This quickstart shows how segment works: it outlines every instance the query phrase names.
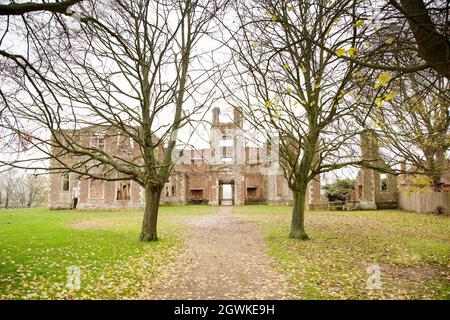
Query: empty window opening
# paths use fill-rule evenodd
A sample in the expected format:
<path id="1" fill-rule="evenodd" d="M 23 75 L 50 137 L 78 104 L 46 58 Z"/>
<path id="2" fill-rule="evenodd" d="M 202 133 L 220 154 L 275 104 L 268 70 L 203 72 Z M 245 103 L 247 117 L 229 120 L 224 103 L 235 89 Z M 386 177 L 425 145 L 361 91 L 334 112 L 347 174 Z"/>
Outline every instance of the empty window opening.
<path id="1" fill-rule="evenodd" d="M 191 150 L 191 164 L 199 164 L 204 162 L 202 152 L 195 150 Z"/>
<path id="2" fill-rule="evenodd" d="M 267 140 L 266 151 L 267 157 L 271 157 L 272 149 L 272 144 L 270 140 L 268 142 Z"/>
<path id="3" fill-rule="evenodd" d="M 100 135 L 95 135 L 91 137 L 91 147 L 96 149 L 101 150 L 103 151 L 105 146 L 105 140 L 104 136 Z"/>
<path id="4" fill-rule="evenodd" d="M 195 201 L 199 201 L 203 200 L 203 190 L 199 189 L 196 189 L 192 190 L 191 188 L 190 193 L 191 200 Z"/>
<path id="5" fill-rule="evenodd" d="M 250 147 L 248 148 L 247 149 L 247 162 L 251 164 L 254 164 L 259 163 L 259 148 Z"/>
<path id="6" fill-rule="evenodd" d="M 256 198 L 257 196 L 257 188 L 255 187 L 247 187 L 247 198 L 251 198 L 249 199 Z"/>
<path id="7" fill-rule="evenodd" d="M 123 137 L 119 135 L 118 138 L 118 152 L 121 154 L 128 155 L 132 155 L 133 143 L 133 139 L 129 137 Z"/>
<path id="8" fill-rule="evenodd" d="M 131 197 L 130 196 L 131 183 L 129 182 L 120 182 L 118 187 L 117 190 L 117 195 L 116 199 L 119 200 L 130 200 Z"/>
<path id="9" fill-rule="evenodd" d="M 231 146 L 223 146 L 221 147 L 222 151 L 222 155 L 221 158 L 223 162 L 232 162 L 233 160 L 233 147 Z"/>
<path id="10" fill-rule="evenodd" d="M 220 146 L 223 147 L 232 147 L 234 143 L 233 140 L 233 139 L 228 138 L 224 137 L 223 140 L 220 141 Z"/>
<path id="11" fill-rule="evenodd" d="M 387 174 L 380 174 L 380 190 L 383 191 L 388 191 Z"/>
<path id="12" fill-rule="evenodd" d="M 65 191 L 69 191 L 70 189 L 70 177 L 68 173 L 66 173 L 62 175 L 62 190 Z"/>

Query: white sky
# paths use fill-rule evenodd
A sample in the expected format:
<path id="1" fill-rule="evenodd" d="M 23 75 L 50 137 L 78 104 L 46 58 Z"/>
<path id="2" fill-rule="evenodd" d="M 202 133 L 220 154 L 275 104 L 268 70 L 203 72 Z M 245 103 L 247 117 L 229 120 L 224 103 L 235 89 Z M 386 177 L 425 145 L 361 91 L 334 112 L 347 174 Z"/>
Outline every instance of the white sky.
<path id="1" fill-rule="evenodd" d="M 181 143 L 186 143 L 200 149 L 209 147 L 209 125 L 205 123 L 197 123 L 194 121 L 195 128 L 189 127 L 182 128 L 179 135 L 179 139 Z M 19 54 L 25 54 L 26 48 L 23 36 L 12 28 L 8 33 L 2 43 L 0 48 Z M 197 49 L 199 52 L 208 53 L 215 51 L 214 56 L 214 63 L 220 65 L 221 60 L 226 61 L 226 55 L 223 51 L 216 49 L 221 45 L 217 42 L 209 37 L 204 37 L 198 44 Z M 325 174 L 323 177 L 324 181 L 330 182 L 334 181 L 337 177 L 354 177 L 357 171 L 353 169 L 347 169 L 337 172 Z M 219 99 L 217 102 L 209 106 L 210 108 L 217 107 L 221 107 L 221 120 L 232 120 L 232 107 L 224 103 L 224 101 Z M 32 156 L 36 154 L 25 154 L 9 153 L 4 151 L 0 153 L 0 159 L 10 159 L 14 158 L 23 159 Z M 169 123 L 172 117 L 172 112 L 165 112 L 159 115 L 159 123 Z M 199 120 L 202 118 L 210 122 L 212 116 L 210 110 L 203 114 L 197 114 L 192 117 L 193 120 Z M 213 88 L 213 82 L 202 85 L 202 91 L 207 92 Z M 3 34 L 4 25 L 4 22 L 0 24 L 0 34 Z M 257 137 L 249 140 L 251 146 L 253 141 L 260 141 Z M 118 85 L 127 86 L 126 82 Z M 188 109 L 193 107 L 187 103 Z M 193 64 L 192 69 L 195 69 L 197 66 Z M 197 97 L 199 101 L 202 97 Z M 76 23 L 73 27 L 76 28 Z"/>

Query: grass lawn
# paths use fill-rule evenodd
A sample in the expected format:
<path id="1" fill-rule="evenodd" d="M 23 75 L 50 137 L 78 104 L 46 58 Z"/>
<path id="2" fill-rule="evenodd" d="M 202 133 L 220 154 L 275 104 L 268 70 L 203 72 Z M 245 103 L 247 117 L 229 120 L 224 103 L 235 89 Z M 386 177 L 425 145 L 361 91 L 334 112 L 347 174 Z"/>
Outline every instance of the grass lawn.
<path id="1" fill-rule="evenodd" d="M 135 296 L 143 280 L 154 279 L 159 267 L 173 260 L 183 245 L 181 238 L 176 236 L 182 228 L 181 221 L 195 214 L 205 214 L 215 212 L 216 208 L 205 206 L 164 207 L 160 209 L 159 230 L 160 241 L 156 243 L 140 243 L 138 239 L 143 212 L 139 211 L 110 212 L 102 211 L 50 211 L 44 208 L 0 210 L 0 299 L 106 299 L 131 298 Z M 81 276 L 81 289 L 77 291 L 67 289 L 67 267 L 78 266 Z"/>
<path id="2" fill-rule="evenodd" d="M 335 212 L 306 212 L 306 229 L 311 241 L 301 241 L 288 238 L 290 223 L 291 207 L 267 206 L 236 207 L 235 211 L 243 215 L 263 231 L 269 244 L 270 252 L 281 270 L 290 275 L 297 296 L 301 299 L 450 299 L 450 217 L 404 212 L 396 210 L 385 211 Z M 380 269 L 381 288 L 370 290 L 366 288 L 368 278 L 374 271 L 367 272 L 368 265 L 376 264 Z"/>

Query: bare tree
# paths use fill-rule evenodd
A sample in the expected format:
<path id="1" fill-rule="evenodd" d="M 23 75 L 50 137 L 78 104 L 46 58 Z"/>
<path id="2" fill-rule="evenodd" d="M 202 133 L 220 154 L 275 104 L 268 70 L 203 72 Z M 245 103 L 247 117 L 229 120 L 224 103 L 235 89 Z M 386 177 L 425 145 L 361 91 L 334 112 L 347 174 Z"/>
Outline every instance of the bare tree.
<path id="1" fill-rule="evenodd" d="M 16 175 L 16 171 L 11 169 L 1 173 L 0 186 L 0 192 L 2 195 L 2 202 L 3 208 L 10 208 L 10 206 L 12 202 L 11 200 L 13 196 L 14 192 L 14 187 L 17 181 Z"/>
<path id="2" fill-rule="evenodd" d="M 429 178 L 431 187 L 435 191 L 441 191 L 441 177 L 448 169 L 449 164 L 447 159 L 450 146 L 449 136 L 450 114 L 449 110 L 450 98 L 448 90 L 448 79 L 438 78 L 434 72 L 421 72 L 420 73 L 410 74 L 394 79 L 382 94 L 377 98 L 375 108 L 369 102 L 366 107 L 370 112 L 365 111 L 364 114 L 370 114 L 366 126 L 370 126 L 377 137 L 381 149 L 385 158 L 397 159 L 397 162 L 407 163 L 415 168 L 414 173 L 425 175 Z M 395 169 L 400 173 L 406 173 L 409 169 L 405 167 Z"/>
<path id="3" fill-rule="evenodd" d="M 33 67 L 30 55 L 31 47 L 31 36 L 33 32 L 33 20 L 38 19 L 48 22 L 55 21 L 61 24 L 65 30 L 61 15 L 73 16 L 76 20 L 80 18 L 79 13 L 75 13 L 71 7 L 77 4 L 81 4 L 83 0 L 67 0 L 52 2 L 42 1 L 30 1 L 18 3 L 11 0 L 6 3 L 0 4 L 0 56 L 3 62 L 8 61 L 14 64 L 18 63 L 28 66 L 31 70 Z M 17 125 L 18 121 L 10 111 L 5 103 L 4 95 L 0 101 L 0 132 L 2 136 L 7 136 L 8 132 L 4 128 Z M 17 137 L 9 135 L 9 139 L 3 139 L 0 142 L 0 150 L 3 150 L 5 146 L 10 146 L 13 144 L 20 148 L 21 141 L 17 140 Z M 23 41 L 18 41 L 18 36 L 23 37 Z M 2 68 L 8 67 L 3 64 Z M 12 39 L 15 43 L 10 43 Z M 11 94 L 15 91 L 11 89 Z"/>
<path id="4" fill-rule="evenodd" d="M 389 4 L 407 19 L 409 27 L 414 37 L 419 55 L 424 59 L 429 66 L 439 74 L 445 76 L 450 79 L 450 31 L 449 26 L 450 2 L 445 0 L 429 1 L 425 2 L 422 0 L 389 0 Z"/>
<path id="5" fill-rule="evenodd" d="M 449 7 L 448 1 L 433 1 L 425 2 L 421 0 L 403 1 L 389 0 L 384 2 L 376 1 L 361 2 L 355 12 L 356 24 L 365 40 L 365 45 L 359 50 L 357 55 L 351 57 L 342 55 L 342 59 L 352 60 L 360 66 L 370 68 L 374 70 L 382 70 L 400 73 L 415 73 L 422 70 L 429 70 L 437 74 L 441 77 L 450 77 L 450 48 L 448 23 Z M 403 60 L 393 59 L 393 56 L 416 57 L 416 59 Z"/>
<path id="6" fill-rule="evenodd" d="M 379 142 L 382 158 L 390 162 L 391 168 L 375 168 L 388 171 L 394 174 L 406 173 L 405 167 L 397 164 L 406 162 L 415 167 L 416 173 L 428 176 L 433 189 L 439 191 L 442 173 L 448 170 L 446 155 L 449 146 L 447 136 L 449 125 L 449 80 L 433 68 L 428 68 L 411 72 L 399 69 L 381 73 L 370 66 L 381 63 L 394 65 L 406 69 L 412 65 L 420 65 L 424 60 L 418 53 L 418 48 L 412 40 L 412 31 L 405 26 L 406 21 L 399 23 L 388 14 L 383 14 L 386 20 L 374 25 L 381 29 L 372 34 L 371 43 L 380 46 L 376 49 L 372 49 L 372 55 L 365 55 L 365 61 L 369 66 L 361 68 L 355 75 L 355 81 L 360 85 L 361 91 L 357 102 L 361 106 L 360 113 L 355 113 L 355 118 L 375 136 Z M 432 16 L 442 32 L 442 19 L 444 12 L 440 10 Z M 444 4 L 436 1 L 432 8 L 436 10 Z"/>
<path id="7" fill-rule="evenodd" d="M 29 208 L 36 205 L 42 205 L 47 203 L 48 193 L 48 178 L 46 175 L 24 174 L 17 177 L 15 186 L 14 187 L 14 191 L 13 198 L 17 206 L 23 208 Z"/>
<path id="8" fill-rule="evenodd" d="M 74 5 L 83 1 L 84 0 L 62 0 L 64 1 L 50 2 L 43 1 L 33 2 L 17 3 L 14 1 L 10 1 L 6 4 L 0 4 L 0 16 L 6 16 L 23 15 L 28 13 L 37 12 L 65 13 L 70 6 Z"/>
<path id="9" fill-rule="evenodd" d="M 235 9 L 236 20 L 240 23 L 235 30 L 230 29 L 233 41 L 230 45 L 232 59 L 229 74 L 224 75 L 225 96 L 230 104 L 242 106 L 247 119 L 267 139 L 279 136 L 279 146 L 272 145 L 279 150 L 279 161 L 294 197 L 290 238 L 308 239 L 304 225 L 305 201 L 308 183 L 321 173 L 339 169 L 351 164 L 356 165 L 362 163 L 356 150 L 360 128 L 351 118 L 356 105 L 354 96 L 357 86 L 353 80 L 357 67 L 354 63 L 342 61 L 339 57 L 343 54 L 354 55 L 361 44 L 359 34 L 355 26 L 354 13 L 357 1 L 339 1 L 331 4 L 327 1 L 251 1 L 244 4 L 237 3 Z"/>
<path id="10" fill-rule="evenodd" d="M 5 63 L 13 61 L 4 72 L 7 79 L 1 89 L 4 105 L 19 118 L 21 126 L 8 126 L 9 133 L 25 141 L 26 150 L 39 151 L 39 156 L 3 163 L 15 167 L 30 167 L 31 162 L 36 169 L 46 169 L 46 165 L 35 165 L 36 161 L 44 162 L 51 160 L 49 170 L 56 173 L 70 172 L 80 177 L 105 181 L 133 180 L 145 189 L 144 217 L 140 237 L 141 241 L 157 241 L 157 222 L 160 194 L 172 167 L 173 154 L 180 128 L 189 122 L 190 115 L 202 109 L 213 93 L 201 94 L 198 90 L 208 77 L 208 70 L 203 70 L 198 62 L 202 51 L 197 49 L 196 44 L 209 29 L 210 23 L 220 9 L 219 2 L 190 0 L 186 1 L 172 0 L 151 1 L 147 0 L 117 1 L 84 1 L 78 12 L 80 24 L 67 19 L 64 23 L 34 21 L 31 36 L 34 59 L 32 63 L 19 57 L 10 57 Z M 105 140 L 118 141 L 118 147 L 125 145 L 125 152 L 115 153 L 105 148 Z M 11 95 L 11 88 L 19 88 L 17 94 Z"/>
<path id="11" fill-rule="evenodd" d="M 0 192 L 4 197 L 5 201 L 4 206 L 6 208 L 28 208 L 34 205 L 41 205 L 47 203 L 48 191 L 48 181 L 46 175 L 32 175 L 12 169 L 3 172 L 0 176 Z"/>

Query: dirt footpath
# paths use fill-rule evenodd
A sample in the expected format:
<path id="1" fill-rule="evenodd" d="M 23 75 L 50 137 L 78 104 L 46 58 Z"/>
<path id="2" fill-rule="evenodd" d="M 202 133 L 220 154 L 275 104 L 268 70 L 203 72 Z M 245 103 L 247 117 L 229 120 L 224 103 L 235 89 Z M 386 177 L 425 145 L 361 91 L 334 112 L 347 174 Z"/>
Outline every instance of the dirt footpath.
<path id="1" fill-rule="evenodd" d="M 268 249 L 264 242 L 261 234 L 244 219 L 234 214 L 231 206 L 224 206 L 218 208 L 218 213 L 212 215 L 197 217 L 187 222 L 188 228 L 184 235 L 187 247 L 176 262 L 167 266 L 156 284 L 145 286 L 140 299 L 293 299 L 289 293 L 287 277 L 273 268 L 272 258 L 267 253 Z"/>

